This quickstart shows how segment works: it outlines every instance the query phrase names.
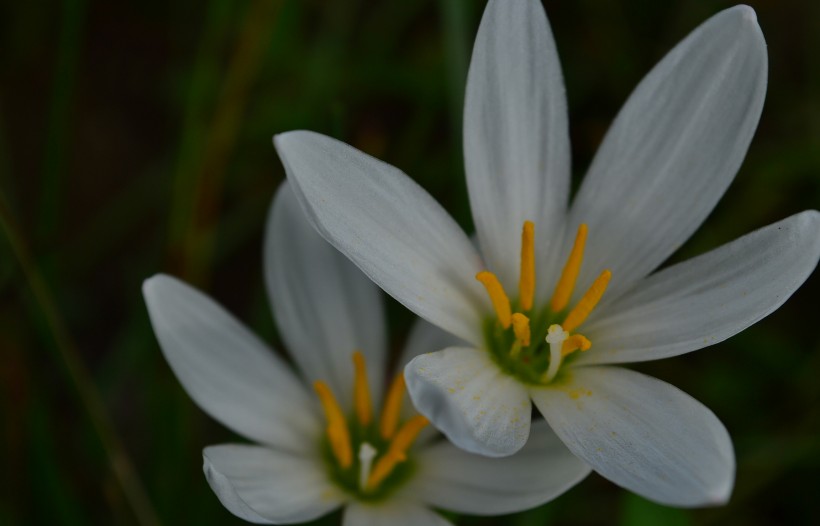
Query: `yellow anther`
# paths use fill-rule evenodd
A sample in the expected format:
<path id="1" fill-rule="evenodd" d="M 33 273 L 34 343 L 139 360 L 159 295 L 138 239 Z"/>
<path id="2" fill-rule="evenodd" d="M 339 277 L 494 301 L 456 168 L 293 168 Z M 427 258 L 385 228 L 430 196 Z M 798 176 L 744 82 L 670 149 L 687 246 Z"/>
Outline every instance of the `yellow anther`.
<path id="1" fill-rule="evenodd" d="M 565 309 L 570 299 L 578 277 L 583 259 L 584 252 L 587 235 L 587 224 L 581 224 L 578 229 L 573 247 L 564 267 L 560 278 L 556 286 L 550 305 L 552 312 L 559 312 Z"/>
<path id="2" fill-rule="evenodd" d="M 355 370 L 354 393 L 354 398 L 355 410 L 358 421 L 363 426 L 369 425 L 372 419 L 372 405 L 370 392 L 368 383 L 366 365 L 364 357 L 361 352 L 357 351 L 353 353 L 353 359 Z"/>
<path id="3" fill-rule="evenodd" d="M 585 337 L 579 334 L 576 334 L 571 336 L 562 343 L 561 356 L 565 357 L 577 350 L 584 351 L 588 350 L 591 346 L 591 342 Z"/>
<path id="4" fill-rule="evenodd" d="M 399 420 L 401 409 L 403 395 L 405 388 L 405 382 L 403 373 L 399 372 L 391 384 L 386 397 L 382 411 L 379 430 L 383 439 L 390 439 L 395 432 Z"/>
<path id="5" fill-rule="evenodd" d="M 519 288 L 520 305 L 522 310 L 527 311 L 532 308 L 535 288 L 535 263 L 534 240 L 534 223 L 530 221 L 525 221 L 523 226 L 522 235 L 521 258 Z"/>
<path id="6" fill-rule="evenodd" d="M 483 284 L 489 295 L 500 323 L 504 329 L 509 328 L 511 323 L 511 307 L 510 302 L 501 284 L 493 273 L 487 271 L 483 271 L 476 274 L 476 279 Z"/>
<path id="7" fill-rule="evenodd" d="M 332 451 L 342 469 L 347 469 L 352 465 L 353 459 L 350 435 L 344 415 L 341 410 L 338 403 L 326 383 L 320 380 L 314 381 L 314 388 L 322 404 L 328 425 L 327 432 Z"/>
<path id="8" fill-rule="evenodd" d="M 512 324 L 514 333 L 517 340 L 521 345 L 525 347 L 530 345 L 531 332 L 530 327 L 530 321 L 528 317 L 520 313 L 514 313 L 512 316 Z"/>
<path id="9" fill-rule="evenodd" d="M 367 489 L 375 489 L 386 478 L 390 475 L 395 468 L 397 464 L 406 460 L 406 453 L 422 429 L 430 423 L 424 416 L 416 415 L 406 422 L 399 430 L 391 442 L 387 451 L 376 463 L 370 475 L 367 485 Z"/>
<path id="10" fill-rule="evenodd" d="M 605 269 L 600 276 L 596 279 L 575 307 L 570 312 L 562 324 L 563 329 L 568 332 L 571 332 L 583 323 L 600 300 L 604 293 L 611 278 L 611 272 Z"/>

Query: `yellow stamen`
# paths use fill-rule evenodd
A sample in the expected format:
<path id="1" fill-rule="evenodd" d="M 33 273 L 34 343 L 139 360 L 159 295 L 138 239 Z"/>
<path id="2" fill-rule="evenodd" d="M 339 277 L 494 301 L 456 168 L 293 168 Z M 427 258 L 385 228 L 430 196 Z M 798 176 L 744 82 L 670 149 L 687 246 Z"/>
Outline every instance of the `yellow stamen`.
<path id="1" fill-rule="evenodd" d="M 517 340 L 521 345 L 525 347 L 530 345 L 530 339 L 531 335 L 530 326 L 530 321 L 528 317 L 520 313 L 514 313 L 512 316 L 512 324 L 514 333 Z"/>
<path id="2" fill-rule="evenodd" d="M 326 383 L 320 380 L 314 381 L 314 388 L 322 404 L 328 425 L 327 432 L 332 450 L 341 468 L 346 469 L 352 465 L 353 460 L 351 442 L 349 432 L 345 418 L 340 408 L 338 403 Z"/>
<path id="3" fill-rule="evenodd" d="M 386 397 L 380 420 L 380 433 L 383 439 L 390 439 L 395 432 L 399 419 L 401 408 L 403 395 L 405 388 L 405 382 L 403 374 L 399 372 L 391 384 Z"/>
<path id="4" fill-rule="evenodd" d="M 412 444 L 419 433 L 429 422 L 424 416 L 416 415 L 405 423 L 398 431 L 390 444 L 387 452 L 377 461 L 369 478 L 367 485 L 368 489 L 376 488 L 382 481 L 390 475 L 395 468 L 397 464 L 406 460 L 406 452 Z"/>
<path id="5" fill-rule="evenodd" d="M 534 241 L 534 223 L 530 221 L 525 221 L 523 227 L 522 235 L 521 258 L 519 288 L 519 294 L 521 309 L 527 311 L 532 308 L 535 288 L 535 264 Z"/>
<path id="6" fill-rule="evenodd" d="M 560 278 L 556 286 L 550 305 L 552 312 L 559 312 L 565 309 L 570 299 L 576 283 L 582 263 L 587 235 L 587 224 L 580 224 L 578 229 L 573 247 L 564 267 Z"/>
<path id="7" fill-rule="evenodd" d="M 591 343 L 585 336 L 578 334 L 574 334 L 563 342 L 561 351 L 561 355 L 563 358 L 577 350 L 586 351 L 591 347 Z"/>
<path id="8" fill-rule="evenodd" d="M 483 284 L 489 295 L 492 302 L 498 318 L 503 328 L 506 329 L 510 327 L 511 321 L 511 307 L 510 302 L 501 284 L 493 273 L 487 271 L 483 271 L 476 274 L 476 279 Z"/>
<path id="9" fill-rule="evenodd" d="M 572 311 L 571 310 L 562 324 L 563 329 L 568 332 L 572 331 L 583 323 L 600 300 L 604 293 L 611 278 L 611 272 L 605 269 L 600 276 L 596 279 Z"/>
<path id="10" fill-rule="evenodd" d="M 355 369 L 354 392 L 354 399 L 356 415 L 359 422 L 363 427 L 369 425 L 372 419 L 372 406 L 370 393 L 368 383 L 366 365 L 364 357 L 361 352 L 357 351 L 353 353 L 353 360 Z"/>

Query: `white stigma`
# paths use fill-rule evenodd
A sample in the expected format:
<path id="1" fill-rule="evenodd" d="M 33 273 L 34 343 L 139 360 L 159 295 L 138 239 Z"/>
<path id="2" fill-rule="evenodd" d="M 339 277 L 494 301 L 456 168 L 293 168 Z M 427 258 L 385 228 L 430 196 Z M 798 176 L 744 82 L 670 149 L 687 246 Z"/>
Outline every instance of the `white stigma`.
<path id="1" fill-rule="evenodd" d="M 359 486 L 361 491 L 365 491 L 366 486 L 369 479 L 373 461 L 378 452 L 372 445 L 367 442 L 363 442 L 360 447 L 358 455 L 360 463 Z"/>
<path id="2" fill-rule="evenodd" d="M 550 360 L 548 369 L 544 376 L 545 383 L 553 380 L 557 373 L 562 360 L 562 351 L 563 343 L 569 338 L 569 334 L 558 324 L 553 324 L 548 329 L 548 333 L 545 339 L 550 347 Z"/>

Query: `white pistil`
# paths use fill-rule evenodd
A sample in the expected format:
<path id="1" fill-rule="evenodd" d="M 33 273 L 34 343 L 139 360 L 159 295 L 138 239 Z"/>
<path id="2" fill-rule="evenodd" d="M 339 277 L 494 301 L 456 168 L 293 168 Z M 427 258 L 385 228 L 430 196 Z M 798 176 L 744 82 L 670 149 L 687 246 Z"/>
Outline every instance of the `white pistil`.
<path id="1" fill-rule="evenodd" d="M 360 463 L 359 486 L 361 491 L 365 491 L 366 486 L 370 476 L 373 461 L 378 452 L 372 445 L 367 442 L 363 442 L 360 447 L 358 455 Z"/>
<path id="2" fill-rule="evenodd" d="M 545 383 L 553 380 L 559 369 L 562 359 L 562 351 L 563 343 L 569 338 L 569 334 L 558 324 L 553 324 L 548 329 L 548 333 L 545 339 L 550 347 L 550 360 L 548 369 L 543 377 Z"/>

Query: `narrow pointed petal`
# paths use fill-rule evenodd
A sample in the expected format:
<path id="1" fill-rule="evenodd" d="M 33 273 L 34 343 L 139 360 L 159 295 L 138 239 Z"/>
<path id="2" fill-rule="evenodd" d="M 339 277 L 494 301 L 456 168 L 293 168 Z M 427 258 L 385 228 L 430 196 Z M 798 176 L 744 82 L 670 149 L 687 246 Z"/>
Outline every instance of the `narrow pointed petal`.
<path id="1" fill-rule="evenodd" d="M 153 328 L 166 358 L 180 382 L 191 397 L 204 411 L 236 432 L 252 440 L 289 450 L 304 451 L 306 436 L 318 436 L 321 421 L 314 404 L 304 387 L 283 362 L 238 321 L 204 294 L 170 276 L 157 275 L 144 282 L 143 291 Z"/>
<path id="2" fill-rule="evenodd" d="M 522 226 L 526 220 L 535 222 L 537 237 L 553 236 L 560 228 L 567 206 L 570 166 L 570 155 L 566 98 L 560 63 L 550 27 L 540 1 L 526 0 L 513 2 L 493 0 L 487 4 L 476 38 L 467 81 L 464 117 L 464 157 L 471 207 L 482 250 L 489 266 L 509 291 L 516 290 L 519 277 L 518 260 Z M 536 242 L 536 267 L 543 276 L 551 247 Z"/>
<path id="3" fill-rule="evenodd" d="M 318 454 L 302 456 L 256 446 L 227 444 L 207 447 L 203 452 L 204 464 L 203 468 L 207 481 L 223 505 L 236 516 L 250 522 L 262 524 L 289 524 L 306 522 L 322 516 L 339 507 L 347 498 L 329 481 Z"/>
<path id="4" fill-rule="evenodd" d="M 736 6 L 714 16 L 695 30 L 665 57 L 639 84 L 612 125 L 595 158 L 572 206 L 569 229 L 587 222 L 589 229 L 586 255 L 576 297 L 606 268 L 611 269 L 614 278 L 606 295 L 612 300 L 659 265 L 694 232 L 711 211 L 733 179 L 742 162 L 760 117 L 766 89 L 767 65 L 766 45 L 753 10 L 747 6 Z"/>
<path id="5" fill-rule="evenodd" d="M 296 131 L 275 136 L 274 142 L 288 176 L 310 220 L 324 237 L 362 269 L 374 282 L 416 314 L 472 343 L 480 341 L 480 317 L 491 308 L 474 277 L 484 266 L 466 235 L 441 206 L 425 191 L 399 170 L 338 141 L 312 132 Z"/>
<path id="6" fill-rule="evenodd" d="M 375 503 L 352 502 L 345 508 L 342 526 L 381 526 L 385 525 L 396 526 L 452 526 L 451 523 L 435 512 L 419 504 L 409 501 L 402 501 L 396 502 L 391 499 L 385 502 Z"/>
<path id="7" fill-rule="evenodd" d="M 543 420 L 533 424 L 529 439 L 524 447 L 516 454 L 505 458 L 491 458 L 472 454 L 456 448 L 449 442 L 441 442 L 418 452 L 418 474 L 411 483 L 418 497 L 434 507 L 462 513 L 482 515 L 498 515 L 525 510 L 545 503 L 559 496 L 587 476 L 591 470 L 587 465 L 571 453 Z"/>
<path id="8" fill-rule="evenodd" d="M 523 447 L 530 431 L 531 404 L 526 389 L 517 380 L 501 371 L 485 352 L 470 348 L 453 347 L 441 351 L 419 356 L 410 362 L 405 369 L 408 391 L 417 410 L 425 416 L 457 446 L 470 452 L 491 457 L 499 457 L 511 455 Z"/>
<path id="9" fill-rule="evenodd" d="M 591 350 L 578 356 L 577 364 L 638 362 L 674 356 L 712 345 L 733 336 L 778 309 L 812 273 L 820 257 L 820 212 L 806 211 L 758 230 L 703 255 L 665 269 L 639 282 L 635 288 L 601 310 L 598 317 L 583 330 L 594 344 Z"/>
<path id="10" fill-rule="evenodd" d="M 359 350 L 365 357 L 368 368 L 370 389 L 375 399 L 380 399 L 386 362 L 386 328 L 381 291 L 358 268 L 317 234 L 305 217 L 287 181 L 278 192 L 269 214 L 264 252 L 266 284 L 277 324 L 291 355 L 310 383 L 316 380 L 326 381 L 344 409 L 352 407 L 353 365 L 351 358 L 354 351 Z"/>
<path id="11" fill-rule="evenodd" d="M 735 460 L 730 438 L 725 428 L 711 411 L 687 394 L 664 382 L 636 372 L 616 367 L 576 367 L 567 372 L 570 376 L 563 384 L 530 390 L 533 400 L 550 425 L 570 450 L 600 474 L 617 484 L 655 502 L 675 507 L 692 507 L 724 504 L 728 499 L 734 483 Z"/>

